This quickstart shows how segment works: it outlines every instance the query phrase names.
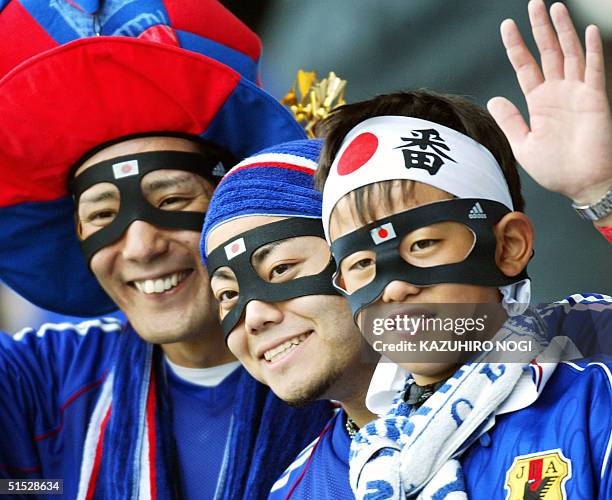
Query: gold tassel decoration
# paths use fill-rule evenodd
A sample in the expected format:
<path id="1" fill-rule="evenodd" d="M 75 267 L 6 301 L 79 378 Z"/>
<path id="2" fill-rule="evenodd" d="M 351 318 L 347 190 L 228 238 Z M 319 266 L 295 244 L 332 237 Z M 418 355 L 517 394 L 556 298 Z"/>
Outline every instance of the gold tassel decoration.
<path id="1" fill-rule="evenodd" d="M 344 93 L 347 81 L 338 77 L 333 71 L 327 77 L 318 82 L 316 72 L 299 70 L 293 87 L 280 102 L 288 107 L 296 119 L 304 128 L 309 138 L 315 138 L 314 128 L 317 123 L 328 116 L 331 111 L 337 107 L 345 104 Z"/>

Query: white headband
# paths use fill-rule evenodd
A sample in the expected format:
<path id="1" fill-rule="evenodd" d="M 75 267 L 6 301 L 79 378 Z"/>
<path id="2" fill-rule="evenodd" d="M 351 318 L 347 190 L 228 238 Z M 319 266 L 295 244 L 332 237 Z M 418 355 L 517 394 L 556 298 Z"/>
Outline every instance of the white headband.
<path id="1" fill-rule="evenodd" d="M 419 181 L 443 190 L 459 198 L 480 198 L 498 201 L 514 211 L 509 189 L 499 165 L 493 156 L 485 147 L 463 134 L 447 127 L 425 120 L 402 116 L 380 116 L 363 121 L 348 133 L 333 162 L 323 190 L 322 219 L 326 238 L 330 243 L 329 230 L 331 212 L 339 200 L 347 194 L 361 187 L 377 182 L 400 179 Z M 523 313 L 531 298 L 530 280 L 526 279 L 515 284 L 499 287 L 502 294 L 502 304 L 510 316 Z"/>
<path id="2" fill-rule="evenodd" d="M 402 116 L 381 116 L 366 120 L 355 127 L 346 136 L 332 164 L 324 189 L 322 215 L 326 238 L 330 241 L 329 230 L 331 212 L 341 198 L 352 191 L 373 183 L 392 180 L 411 180 L 421 182 L 443 190 L 459 198 L 479 198 L 499 201 L 513 211 L 513 206 L 508 186 L 499 165 L 491 153 L 483 146 L 465 135 L 447 127 L 425 120 Z"/>

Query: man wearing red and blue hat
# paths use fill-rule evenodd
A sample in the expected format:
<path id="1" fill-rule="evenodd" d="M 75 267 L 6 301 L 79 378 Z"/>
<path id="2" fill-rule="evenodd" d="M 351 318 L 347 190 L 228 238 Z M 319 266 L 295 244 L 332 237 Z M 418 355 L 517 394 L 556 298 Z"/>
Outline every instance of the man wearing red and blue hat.
<path id="1" fill-rule="evenodd" d="M 280 141 L 302 138 L 304 133 L 285 109 L 254 83 L 260 48 L 257 38 L 216 2 L 122 1 L 33 2 L 24 0 L 0 3 L 0 29 L 18 33 L 0 55 L 0 114 L 3 118 L 0 142 L 0 230 L 4 237 L 0 251 L 0 278 L 33 303 L 60 313 L 83 316 L 99 316 L 120 307 L 130 323 L 96 319 L 79 324 L 46 325 L 38 331 L 27 330 L 12 338 L 0 335 L 0 424 L 6 431 L 0 437 L 0 475 L 5 478 L 62 479 L 66 498 L 261 498 L 299 450 L 317 434 L 330 414 L 327 403 L 300 410 L 290 409 L 241 369 L 226 347 L 198 251 L 199 231 L 215 184 L 234 161 Z"/>

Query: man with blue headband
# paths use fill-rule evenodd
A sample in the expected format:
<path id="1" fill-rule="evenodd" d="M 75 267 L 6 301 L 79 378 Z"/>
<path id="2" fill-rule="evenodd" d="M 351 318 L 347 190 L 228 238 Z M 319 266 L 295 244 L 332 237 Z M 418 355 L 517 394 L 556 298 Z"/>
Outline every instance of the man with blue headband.
<path id="1" fill-rule="evenodd" d="M 305 448 L 272 488 L 269 499 L 300 498 L 351 498 L 352 494 L 348 480 L 348 459 L 350 442 L 358 427 L 364 425 L 374 417 L 365 407 L 365 395 L 375 365 L 362 360 L 361 339 L 346 302 L 332 286 L 333 264 L 328 246 L 323 237 L 321 218 L 321 195 L 314 187 L 313 179 L 321 146 L 321 140 L 302 140 L 281 144 L 264 150 L 244 160 L 228 172 L 213 195 L 202 234 L 202 251 L 210 274 L 213 293 L 219 304 L 220 318 L 229 348 L 256 379 L 268 385 L 278 397 L 292 405 L 303 405 L 322 398 L 337 400 L 341 407 L 330 421 L 320 428 L 320 437 Z"/>
<path id="2" fill-rule="evenodd" d="M 0 278 L 33 303 L 66 315 L 99 316 L 120 307 L 130 322 L 126 324 L 106 319 L 41 327 L 39 331 L 25 330 L 12 338 L 0 334 L 0 477 L 12 479 L 62 479 L 65 498 L 220 498 L 230 499 L 261 498 L 299 450 L 314 438 L 330 415 L 328 403 L 292 410 L 242 370 L 226 347 L 209 288 L 209 280 L 198 253 L 199 232 L 214 188 L 227 169 L 239 159 L 283 140 L 304 138 L 304 133 L 286 110 L 256 85 L 259 39 L 215 1 L 77 2 L 2 2 L 0 30 L 9 30 L 11 41 L 0 56 L 0 115 L 4 118 L 0 134 L 0 228 L 3 238 L 0 253 Z M 28 482 L 13 483 L 13 493 L 25 493 L 36 486 Z M 55 494 L 59 486 L 55 482 L 47 488 Z"/>

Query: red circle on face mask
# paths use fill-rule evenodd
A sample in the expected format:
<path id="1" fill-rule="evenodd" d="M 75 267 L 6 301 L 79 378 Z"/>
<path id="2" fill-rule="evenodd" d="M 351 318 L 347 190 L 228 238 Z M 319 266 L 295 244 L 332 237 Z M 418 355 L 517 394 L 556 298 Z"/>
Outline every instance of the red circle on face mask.
<path id="1" fill-rule="evenodd" d="M 347 175 L 357 170 L 369 161 L 375 153 L 378 146 L 378 139 L 374 134 L 367 132 L 361 134 L 354 139 L 344 151 L 338 163 L 337 171 L 340 176 Z"/>
<path id="2" fill-rule="evenodd" d="M 237 252 L 239 248 L 239 244 L 237 243 L 233 243 L 231 247 L 231 251 L 235 253 L 236 252 Z"/>
<path id="3" fill-rule="evenodd" d="M 378 235 L 381 238 L 386 238 L 388 235 L 389 234 L 387 230 L 383 228 L 378 230 Z"/>

